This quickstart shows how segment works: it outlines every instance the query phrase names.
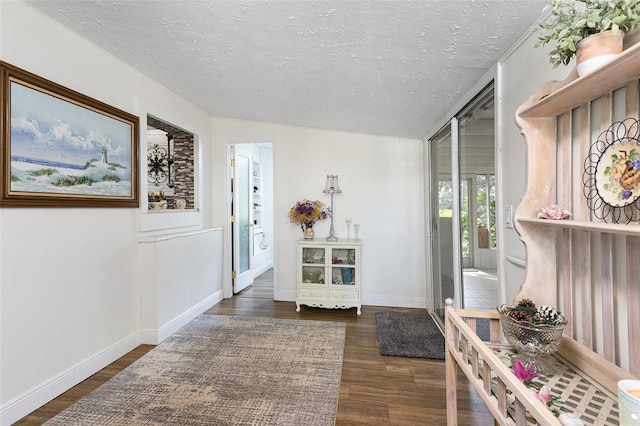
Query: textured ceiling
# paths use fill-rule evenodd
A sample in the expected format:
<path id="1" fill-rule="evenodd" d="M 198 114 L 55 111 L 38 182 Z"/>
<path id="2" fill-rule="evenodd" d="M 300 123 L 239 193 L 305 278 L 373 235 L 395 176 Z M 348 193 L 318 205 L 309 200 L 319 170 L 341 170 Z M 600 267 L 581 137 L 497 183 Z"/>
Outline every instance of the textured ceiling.
<path id="1" fill-rule="evenodd" d="M 29 4 L 213 115 L 371 134 L 423 138 L 445 118 L 445 114 L 539 17 L 547 0 L 501 0 L 333 1 L 271 0 L 237 1 L 55 0 L 25 0 Z"/>

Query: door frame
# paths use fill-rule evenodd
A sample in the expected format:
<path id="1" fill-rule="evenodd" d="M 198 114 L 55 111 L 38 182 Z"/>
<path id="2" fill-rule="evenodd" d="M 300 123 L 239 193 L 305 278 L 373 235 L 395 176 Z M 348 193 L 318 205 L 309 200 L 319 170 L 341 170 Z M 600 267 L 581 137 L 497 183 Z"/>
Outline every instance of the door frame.
<path id="1" fill-rule="evenodd" d="M 230 220 L 232 211 L 231 208 L 232 199 L 231 186 L 232 173 L 231 166 L 231 161 L 233 157 L 232 147 L 239 144 L 254 144 L 267 143 L 271 144 L 273 154 L 271 163 L 273 172 L 272 178 L 273 216 L 273 238 L 272 253 L 274 284 L 274 300 L 278 300 L 278 275 L 277 260 L 278 256 L 277 243 L 277 220 L 278 216 L 277 205 L 277 188 L 276 145 L 272 138 L 265 137 L 265 138 L 236 138 L 225 141 L 226 149 L 226 157 L 224 167 L 225 182 L 224 187 L 225 232 L 224 241 L 225 255 L 223 255 L 224 261 L 222 273 L 222 293 L 223 298 L 230 298 L 234 296 L 233 290 L 232 267 L 233 262 L 231 224 Z"/>

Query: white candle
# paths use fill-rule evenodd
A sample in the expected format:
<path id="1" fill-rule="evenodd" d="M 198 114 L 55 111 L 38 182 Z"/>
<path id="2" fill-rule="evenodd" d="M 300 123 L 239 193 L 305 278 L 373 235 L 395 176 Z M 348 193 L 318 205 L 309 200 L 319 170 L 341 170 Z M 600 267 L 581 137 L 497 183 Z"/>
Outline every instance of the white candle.
<path id="1" fill-rule="evenodd" d="M 584 426 L 584 424 L 580 418 L 579 418 L 572 413 L 561 413 L 558 419 L 563 426 Z"/>

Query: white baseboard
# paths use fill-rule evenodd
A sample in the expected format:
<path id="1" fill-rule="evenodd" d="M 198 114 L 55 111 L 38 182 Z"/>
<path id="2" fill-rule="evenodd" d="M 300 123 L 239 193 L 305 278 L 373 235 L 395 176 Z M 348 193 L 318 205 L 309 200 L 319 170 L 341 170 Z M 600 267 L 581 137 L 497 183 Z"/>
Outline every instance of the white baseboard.
<path id="1" fill-rule="evenodd" d="M 418 308 L 422 308 L 426 309 L 426 299 L 423 297 L 400 297 L 378 296 L 373 296 L 363 295 L 362 300 L 362 305 L 376 306 L 395 307 Z"/>
<path id="2" fill-rule="evenodd" d="M 263 273 L 272 268 L 273 268 L 273 261 L 269 261 L 257 268 L 253 269 L 252 270 L 252 274 L 254 279 L 261 275 Z"/>
<path id="3" fill-rule="evenodd" d="M 165 339 L 199 315 L 222 300 L 222 289 L 215 293 L 156 330 L 150 329 L 139 330 L 44 382 L 7 402 L 0 407 L 0 426 L 6 426 L 10 425 L 58 396 L 137 347 L 142 344 L 149 344 L 156 345 Z"/>
<path id="4" fill-rule="evenodd" d="M 0 407 L 0 426 L 10 425 L 79 383 L 134 349 L 141 344 L 141 332 L 137 331 L 60 373 L 50 379 L 14 398 Z"/>
<path id="5" fill-rule="evenodd" d="M 164 340 L 208 309 L 222 300 L 222 290 L 219 290 L 213 294 L 194 306 L 160 327 L 158 330 L 150 329 L 145 329 L 141 330 L 142 343 L 156 345 Z"/>

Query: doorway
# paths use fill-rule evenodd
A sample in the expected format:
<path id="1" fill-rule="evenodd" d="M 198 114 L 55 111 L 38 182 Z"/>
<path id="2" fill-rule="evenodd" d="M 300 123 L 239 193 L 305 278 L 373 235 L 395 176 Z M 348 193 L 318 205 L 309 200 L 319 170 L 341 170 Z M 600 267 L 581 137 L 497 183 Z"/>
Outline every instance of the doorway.
<path id="1" fill-rule="evenodd" d="M 496 193 L 494 120 L 494 87 L 493 82 L 486 87 L 445 126 L 429 140 L 430 199 L 431 235 L 431 248 L 433 315 L 437 322 L 444 324 L 445 298 L 452 298 L 458 308 L 495 309 L 499 299 L 499 284 L 497 274 Z"/>
<path id="2" fill-rule="evenodd" d="M 260 287 L 259 293 L 262 298 L 270 290 L 270 299 L 274 298 L 274 284 L 271 277 L 271 287 L 265 285 L 265 277 L 273 276 L 274 252 L 274 234 L 273 160 L 272 142 L 249 142 L 231 144 L 229 150 L 230 156 L 231 220 L 231 243 L 232 251 L 231 262 L 233 295 L 255 293 L 254 285 Z"/>

